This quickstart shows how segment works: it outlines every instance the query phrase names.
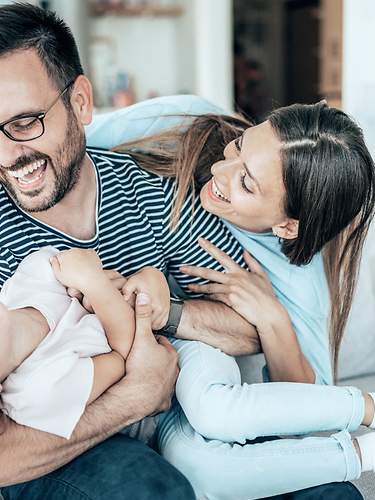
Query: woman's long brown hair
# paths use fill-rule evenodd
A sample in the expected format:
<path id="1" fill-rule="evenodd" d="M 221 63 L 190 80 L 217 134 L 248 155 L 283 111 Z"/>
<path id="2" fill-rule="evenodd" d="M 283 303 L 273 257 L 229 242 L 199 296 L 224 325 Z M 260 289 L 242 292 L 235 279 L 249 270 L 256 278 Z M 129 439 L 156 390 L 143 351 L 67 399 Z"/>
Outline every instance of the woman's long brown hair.
<path id="1" fill-rule="evenodd" d="M 194 197 L 211 177 L 211 166 L 217 161 L 223 157 L 223 150 L 228 143 L 239 136 L 251 123 L 244 118 L 221 115 L 206 114 L 201 116 L 190 115 L 190 125 L 186 125 L 186 115 L 185 117 L 185 125 L 169 129 L 164 132 L 122 144 L 114 148 L 115 151 L 128 151 L 138 163 L 147 171 L 166 177 L 171 177 L 176 179 L 173 209 L 171 216 L 171 229 L 175 228 L 179 218 L 179 214 L 185 200 L 188 190 L 192 191 Z"/>
<path id="2" fill-rule="evenodd" d="M 374 210 L 375 198 L 375 184 L 374 165 L 364 143 L 361 130 L 344 113 L 321 104 L 315 105 L 295 105 L 277 110 L 269 116 L 272 127 L 282 142 L 282 160 L 286 192 L 285 211 L 287 215 L 299 220 L 300 231 L 296 240 L 282 242 L 282 250 L 293 265 L 306 265 L 318 251 L 323 250 L 326 274 L 331 297 L 330 341 L 335 377 L 337 373 L 338 354 L 353 299 L 363 245 Z M 176 225 L 188 190 L 192 190 L 194 196 L 211 177 L 211 166 L 223 157 L 224 147 L 253 124 L 242 117 L 207 114 L 190 118 L 191 122 L 155 135 L 120 145 L 114 151 L 128 151 L 145 170 L 159 175 L 176 179 L 174 202 L 170 223 L 172 231 Z M 330 130 L 321 131 L 323 111 L 330 122 Z M 331 165 L 337 168 L 338 158 L 340 168 L 346 166 L 346 176 L 337 176 Z M 356 195 L 351 195 L 355 185 Z M 312 215 L 314 209 L 319 211 Z M 337 185 L 342 182 L 343 188 Z"/>

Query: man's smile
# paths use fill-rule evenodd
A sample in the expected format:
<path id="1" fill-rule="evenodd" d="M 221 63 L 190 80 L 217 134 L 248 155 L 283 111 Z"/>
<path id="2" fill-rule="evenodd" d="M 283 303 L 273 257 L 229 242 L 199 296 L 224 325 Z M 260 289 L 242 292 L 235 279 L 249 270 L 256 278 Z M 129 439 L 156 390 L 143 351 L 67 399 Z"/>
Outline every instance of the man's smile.
<path id="1" fill-rule="evenodd" d="M 31 163 L 16 170 L 8 171 L 8 174 L 15 179 L 17 183 L 21 188 L 32 189 L 39 187 L 43 180 L 47 165 L 47 159 L 41 159 L 43 160 L 38 160 Z"/>

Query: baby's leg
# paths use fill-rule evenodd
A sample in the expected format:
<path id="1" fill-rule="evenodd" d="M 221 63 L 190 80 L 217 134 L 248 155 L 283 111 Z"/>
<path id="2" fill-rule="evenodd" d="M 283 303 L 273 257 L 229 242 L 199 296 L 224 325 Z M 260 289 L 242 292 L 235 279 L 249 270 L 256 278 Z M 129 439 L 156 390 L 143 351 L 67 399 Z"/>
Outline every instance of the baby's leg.
<path id="1" fill-rule="evenodd" d="M 92 359 L 94 366 L 94 375 L 93 384 L 87 405 L 91 403 L 95 400 L 110 387 L 121 379 L 125 374 L 125 362 L 122 356 L 115 351 L 113 351 L 108 353 L 95 356 Z"/>
<path id="2" fill-rule="evenodd" d="M 2 345 L 0 352 L 0 383 L 29 356 L 45 337 L 50 329 L 44 316 L 37 310 L 31 307 L 15 310 L 9 310 L 0 302 L 0 345 Z"/>

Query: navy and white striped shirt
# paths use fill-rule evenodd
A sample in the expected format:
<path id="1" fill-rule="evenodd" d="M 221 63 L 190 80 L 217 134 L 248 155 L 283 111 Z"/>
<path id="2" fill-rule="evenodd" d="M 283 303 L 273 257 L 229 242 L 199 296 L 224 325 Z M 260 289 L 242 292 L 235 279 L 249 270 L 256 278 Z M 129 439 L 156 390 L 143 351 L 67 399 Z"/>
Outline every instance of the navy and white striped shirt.
<path id="1" fill-rule="evenodd" d="M 242 259 L 242 248 L 222 222 L 217 217 L 203 210 L 198 197 L 194 205 L 194 214 L 192 218 L 192 195 L 188 195 L 180 215 L 180 220 L 176 229 L 171 231 L 169 226 L 174 188 L 174 181 L 142 170 L 129 155 L 90 148 L 87 151 L 96 169 L 97 182 L 96 235 L 90 240 L 76 239 L 37 220 L 17 207 L 4 188 L 0 185 L 0 286 L 14 273 L 20 261 L 29 254 L 46 245 L 51 245 L 60 250 L 76 247 L 96 249 L 105 269 L 114 269 L 126 276 L 145 266 L 153 266 L 173 276 L 185 293 L 192 294 L 186 287 L 188 283 L 200 280 L 182 274 L 178 269 L 183 263 L 221 269 L 221 266 L 198 245 L 197 240 L 199 236 L 204 236 L 239 263 Z"/>

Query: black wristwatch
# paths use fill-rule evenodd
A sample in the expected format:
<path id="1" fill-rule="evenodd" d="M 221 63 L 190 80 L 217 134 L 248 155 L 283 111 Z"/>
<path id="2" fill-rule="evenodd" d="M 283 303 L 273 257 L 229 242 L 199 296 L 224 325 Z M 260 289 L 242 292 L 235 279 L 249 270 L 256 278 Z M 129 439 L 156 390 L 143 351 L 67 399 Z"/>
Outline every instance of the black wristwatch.
<path id="1" fill-rule="evenodd" d="M 179 325 L 182 313 L 184 301 L 182 299 L 176 298 L 171 297 L 170 302 L 170 309 L 168 318 L 167 323 L 161 331 L 165 335 L 173 337 L 175 336 Z"/>

